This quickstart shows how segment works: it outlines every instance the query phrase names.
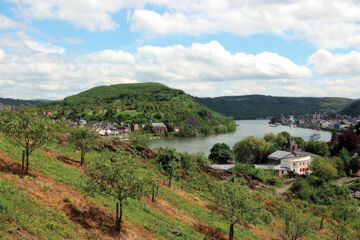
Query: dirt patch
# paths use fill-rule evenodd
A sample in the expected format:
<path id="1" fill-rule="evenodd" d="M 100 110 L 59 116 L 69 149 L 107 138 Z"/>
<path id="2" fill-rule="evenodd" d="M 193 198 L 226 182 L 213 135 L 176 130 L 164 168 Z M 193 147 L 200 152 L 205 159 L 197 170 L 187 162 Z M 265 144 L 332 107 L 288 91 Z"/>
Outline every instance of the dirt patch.
<path id="1" fill-rule="evenodd" d="M 163 199 L 158 197 L 156 203 L 151 202 L 148 198 L 143 198 L 142 200 L 147 203 L 148 206 L 157 211 L 168 217 L 175 219 L 191 227 L 203 235 L 211 239 L 224 240 L 228 238 L 221 230 L 212 228 L 212 227 L 204 223 L 197 220 L 187 213 L 179 209 L 171 203 Z"/>
<path id="2" fill-rule="evenodd" d="M 73 189 L 59 182 L 54 181 L 52 178 L 42 175 L 35 170 L 30 168 L 30 176 L 24 178 L 13 175 L 18 173 L 21 166 L 21 164 L 0 152 L 0 168 L 1 178 L 11 182 L 28 192 L 35 200 L 56 211 L 62 212 L 72 221 L 79 226 L 94 234 L 99 238 L 104 237 L 110 239 L 118 239 L 113 228 L 115 216 L 113 212 L 99 205 L 92 200 L 85 197 Z M 128 225 L 125 220 L 123 230 L 124 239 L 152 239 L 151 233 L 137 226 L 133 228 Z"/>
<path id="3" fill-rule="evenodd" d="M 160 186 L 163 188 L 173 192 L 179 195 L 184 199 L 190 203 L 193 204 L 200 205 L 198 206 L 206 208 L 209 205 L 206 202 L 199 199 L 194 199 L 189 196 L 188 193 L 182 190 L 174 188 L 175 187 L 169 188 L 168 185 L 162 182 L 161 182 Z"/>
<path id="4" fill-rule="evenodd" d="M 27 229 L 19 229 L 15 232 L 12 232 L 8 233 L 7 237 L 3 239 L 13 239 L 30 240 L 36 240 L 41 239 L 38 236 L 34 235 L 26 230 Z"/>
<path id="5" fill-rule="evenodd" d="M 66 165 L 71 167 L 81 172 L 83 172 L 84 171 L 82 167 L 80 166 L 80 162 L 79 160 L 75 160 L 74 158 L 55 151 L 43 148 L 40 148 L 40 150 L 50 157 L 54 158 L 62 162 Z"/>
<path id="6" fill-rule="evenodd" d="M 216 169 L 206 165 L 201 164 L 203 165 L 200 165 L 200 170 L 208 174 L 221 180 L 227 180 L 234 174 L 232 171 L 220 169 Z M 261 179 L 253 175 L 246 175 L 235 173 L 236 177 L 245 179 L 247 181 L 247 185 L 252 189 L 263 189 L 267 187 Z"/>

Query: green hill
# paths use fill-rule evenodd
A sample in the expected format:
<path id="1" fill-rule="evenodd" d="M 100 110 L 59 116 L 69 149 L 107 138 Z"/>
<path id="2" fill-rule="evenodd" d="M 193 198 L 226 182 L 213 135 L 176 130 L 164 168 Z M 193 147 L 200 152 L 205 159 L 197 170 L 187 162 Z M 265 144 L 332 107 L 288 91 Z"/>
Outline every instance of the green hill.
<path id="1" fill-rule="evenodd" d="M 76 95 L 65 98 L 63 101 L 44 103 L 37 105 L 43 110 L 54 112 L 56 118 L 64 117 L 75 120 L 82 119 L 90 121 L 111 121 L 137 123 L 148 123 L 151 114 L 154 122 L 164 122 L 170 131 L 175 127 L 180 127 L 180 136 L 192 136 L 200 134 L 209 135 L 207 134 L 224 132 L 236 130 L 234 122 L 230 119 L 210 110 L 201 104 L 197 102 L 189 95 L 180 90 L 170 88 L 162 84 L 156 83 L 137 83 L 135 84 L 121 84 L 96 87 Z"/>
<path id="2" fill-rule="evenodd" d="M 349 115 L 353 117 L 355 117 L 359 115 L 360 115 L 360 100 L 358 101 L 356 101 L 349 105 L 344 108 L 340 113 L 345 115 Z"/>
<path id="3" fill-rule="evenodd" d="M 209 98 L 195 98 L 199 103 L 203 104 L 213 110 L 227 116 L 231 116 L 236 119 L 252 119 L 269 117 L 273 116 L 277 116 L 281 114 L 290 114 L 297 115 L 321 111 L 331 111 L 338 112 L 355 100 L 344 98 L 328 97 L 324 98 L 306 97 L 277 97 L 261 95 L 248 95 L 246 96 L 232 96 Z"/>

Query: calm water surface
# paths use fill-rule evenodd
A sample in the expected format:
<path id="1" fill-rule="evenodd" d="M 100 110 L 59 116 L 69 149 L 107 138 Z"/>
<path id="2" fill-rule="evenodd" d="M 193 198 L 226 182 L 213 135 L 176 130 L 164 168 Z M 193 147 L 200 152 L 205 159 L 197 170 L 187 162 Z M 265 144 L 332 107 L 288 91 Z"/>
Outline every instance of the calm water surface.
<path id="1" fill-rule="evenodd" d="M 212 136 L 202 137 L 181 138 L 167 139 L 154 140 L 148 145 L 152 148 L 157 146 L 168 147 L 174 147 L 179 152 L 187 152 L 192 153 L 203 152 L 208 155 L 213 145 L 217 143 L 226 143 L 232 148 L 236 142 L 248 136 L 253 136 L 258 138 L 262 138 L 266 133 L 272 132 L 276 134 L 280 132 L 285 131 L 289 132 L 293 136 L 298 136 L 302 138 L 308 142 L 310 135 L 317 133 L 321 135 L 321 141 L 331 141 L 331 133 L 329 132 L 315 130 L 302 128 L 291 128 L 287 126 L 270 127 L 267 120 L 239 120 L 241 121 L 236 121 L 238 125 L 236 131 L 232 133 Z"/>

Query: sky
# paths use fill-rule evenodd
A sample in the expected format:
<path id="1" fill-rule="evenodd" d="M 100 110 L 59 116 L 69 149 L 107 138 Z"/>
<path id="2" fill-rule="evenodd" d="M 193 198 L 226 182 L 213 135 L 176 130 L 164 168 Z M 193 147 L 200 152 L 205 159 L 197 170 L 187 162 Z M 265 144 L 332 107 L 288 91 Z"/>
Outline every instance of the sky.
<path id="1" fill-rule="evenodd" d="M 300 96 L 360 98 L 360 0 L 169 0 L 0 0 L 0 97 L 24 99 L 42 99 L 57 100 L 97 86 L 123 83 L 158 82 L 174 88 L 181 89 L 194 96 L 209 97 L 232 95 L 262 94 L 277 96 Z"/>

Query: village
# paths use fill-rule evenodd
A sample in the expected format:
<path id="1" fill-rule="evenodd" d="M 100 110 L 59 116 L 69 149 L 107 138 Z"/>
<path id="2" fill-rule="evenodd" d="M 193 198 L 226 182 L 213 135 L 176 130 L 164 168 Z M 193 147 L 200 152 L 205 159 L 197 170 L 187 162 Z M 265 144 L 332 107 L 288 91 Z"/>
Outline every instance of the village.
<path id="1" fill-rule="evenodd" d="M 296 117 L 293 115 L 284 116 L 286 115 L 281 115 L 278 123 L 289 126 L 294 127 L 299 127 L 315 129 L 332 130 L 340 130 L 345 131 L 349 130 L 354 127 L 359 123 L 360 119 L 360 115 L 356 117 L 346 116 L 348 115 L 335 114 L 331 112 L 316 112 L 318 113 L 307 114 L 301 115 Z"/>

